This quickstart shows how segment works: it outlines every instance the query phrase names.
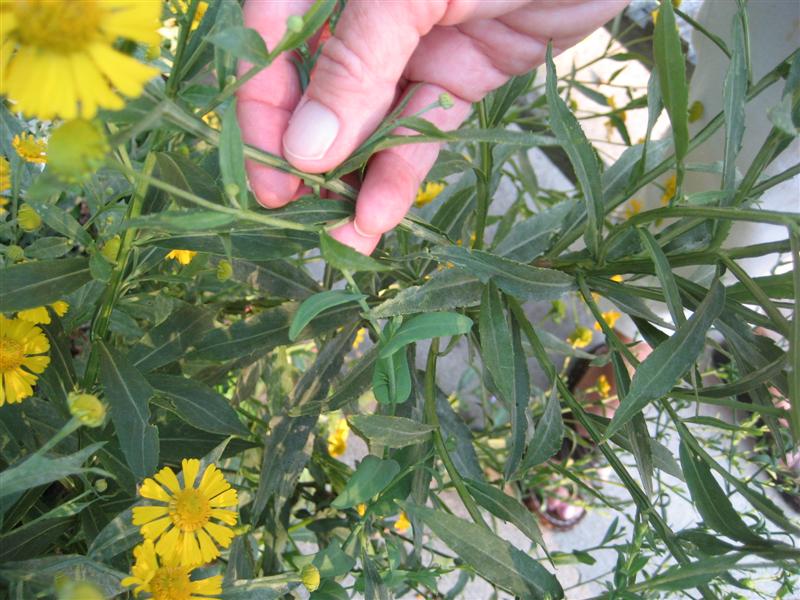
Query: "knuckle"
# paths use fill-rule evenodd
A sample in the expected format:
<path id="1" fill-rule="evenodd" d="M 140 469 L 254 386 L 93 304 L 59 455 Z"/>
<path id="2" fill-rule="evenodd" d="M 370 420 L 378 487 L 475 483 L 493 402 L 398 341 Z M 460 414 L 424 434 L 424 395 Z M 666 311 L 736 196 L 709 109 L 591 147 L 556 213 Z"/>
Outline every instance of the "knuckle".
<path id="1" fill-rule="evenodd" d="M 325 43 L 317 62 L 314 74 L 316 78 L 329 78 L 338 83 L 347 82 L 348 87 L 363 89 L 371 83 L 372 77 L 371 71 L 362 57 L 362 53 L 338 38 L 333 37 Z"/>

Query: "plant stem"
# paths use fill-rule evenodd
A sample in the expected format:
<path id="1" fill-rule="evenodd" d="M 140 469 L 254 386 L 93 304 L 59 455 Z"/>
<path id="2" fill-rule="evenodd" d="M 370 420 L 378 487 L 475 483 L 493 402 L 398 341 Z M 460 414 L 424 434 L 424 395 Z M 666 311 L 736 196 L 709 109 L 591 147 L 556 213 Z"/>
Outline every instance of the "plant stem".
<path id="1" fill-rule="evenodd" d="M 479 146 L 480 156 L 480 168 L 477 172 L 477 184 L 476 188 L 477 208 L 475 234 L 475 240 L 471 247 L 478 249 L 482 249 L 490 199 L 490 190 L 492 167 L 492 146 L 487 142 L 481 142 Z M 488 126 L 488 118 L 485 100 L 481 100 L 478 105 L 478 111 L 480 127 L 485 130 Z"/>
<path id="2" fill-rule="evenodd" d="M 474 500 L 467 490 L 465 485 L 448 452 L 442 435 L 436 409 L 436 365 L 439 347 L 439 338 L 433 338 L 428 355 L 424 384 L 425 402 L 425 413 L 427 422 L 434 427 L 433 435 L 434 445 L 457 492 L 474 522 L 489 529 L 484 520 Z"/>

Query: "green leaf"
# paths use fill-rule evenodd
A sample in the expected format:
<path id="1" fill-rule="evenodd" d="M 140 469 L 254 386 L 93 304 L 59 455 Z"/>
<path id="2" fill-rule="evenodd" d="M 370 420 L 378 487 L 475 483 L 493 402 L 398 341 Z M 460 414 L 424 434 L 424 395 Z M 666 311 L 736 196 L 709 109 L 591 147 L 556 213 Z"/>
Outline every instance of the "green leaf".
<path id="1" fill-rule="evenodd" d="M 157 230 L 172 233 L 199 232 L 225 228 L 236 220 L 234 215 L 207 210 L 174 210 L 141 216 L 126 222 L 126 227 L 134 227 L 147 230 Z"/>
<path id="2" fill-rule="evenodd" d="M 596 155 L 577 120 L 558 93 L 556 69 L 552 59 L 552 44 L 549 42 L 546 56 L 547 70 L 546 95 L 550 113 L 550 124 L 559 142 L 569 157 L 584 196 L 586 202 L 588 221 L 585 234 L 586 244 L 593 256 L 598 256 L 604 216 L 604 204 L 600 178 L 601 168 Z"/>
<path id="3" fill-rule="evenodd" d="M 373 455 L 368 455 L 360 463 L 342 491 L 331 504 L 332 508 L 342 509 L 355 507 L 357 504 L 366 502 L 386 488 L 400 471 L 400 465 L 392 459 L 383 460 Z"/>
<path id="4" fill-rule="evenodd" d="M 3 282 L 0 288 L 0 312 L 14 312 L 47 304 L 60 300 L 92 279 L 87 258 L 67 258 L 49 261 L 28 262 L 4 268 L 0 272 L 0 278 Z"/>
<path id="5" fill-rule="evenodd" d="M 172 409 L 185 421 L 196 428 L 214 433 L 229 435 L 247 436 L 250 432 L 240 421 L 236 413 L 225 397 L 198 381 L 180 376 L 157 374 L 153 374 L 147 377 L 156 393 L 164 396 L 169 399 Z"/>
<path id="6" fill-rule="evenodd" d="M 736 186 L 736 158 L 741 148 L 746 123 L 745 112 L 745 105 L 748 86 L 748 78 L 745 35 L 741 15 L 737 14 L 733 17 L 731 61 L 725 79 L 723 89 L 723 109 L 725 117 L 725 140 L 723 164 L 722 190 L 733 190 Z M 732 194 L 727 201 L 723 200 L 722 205 L 730 205 L 733 199 Z"/>
<path id="7" fill-rule="evenodd" d="M 368 439 L 370 443 L 392 448 L 400 448 L 411 445 L 422 443 L 430 439 L 434 427 L 408 418 L 378 415 L 355 415 L 347 419 L 354 429 Z"/>
<path id="8" fill-rule="evenodd" d="M 74 243 L 67 238 L 53 236 L 51 237 L 45 237 L 35 240 L 25 248 L 25 256 L 29 258 L 34 258 L 40 260 L 53 259 L 62 257 L 74 247 Z"/>
<path id="9" fill-rule="evenodd" d="M 321 583 L 318 589 L 311 593 L 309 600 L 349 600 L 350 596 L 344 588 L 333 580 L 326 580 Z"/>
<path id="10" fill-rule="evenodd" d="M 104 342 L 98 340 L 97 345 L 100 357 L 100 376 L 105 392 L 105 400 L 110 404 L 110 413 L 122 451 L 133 474 L 139 479 L 152 475 L 157 470 L 159 454 L 158 428 L 149 424 L 150 414 L 148 403 L 153 394 L 150 384 L 125 356 L 108 347 Z"/>
<path id="11" fill-rule="evenodd" d="M 223 199 L 219 189 L 211 175 L 205 170 L 186 157 L 178 153 L 157 152 L 156 157 L 156 165 L 159 178 L 176 187 L 206 200 L 221 204 Z M 178 204 L 186 203 L 181 198 L 174 198 Z"/>
<path id="12" fill-rule="evenodd" d="M 89 267 L 93 280 L 108 284 L 113 270 L 111 263 L 99 252 L 93 252 L 89 259 Z"/>
<path id="13" fill-rule="evenodd" d="M 266 66 L 269 61 L 269 54 L 263 39 L 261 35 L 253 29 L 237 26 L 231 26 L 206 36 L 207 41 L 225 50 L 237 58 L 244 60 L 256 66 Z"/>
<path id="14" fill-rule="evenodd" d="M 529 555 L 519 550 L 484 527 L 480 526 L 439 510 L 435 510 L 409 503 L 401 503 L 401 506 L 410 517 L 419 519 L 439 538 L 479 574 L 490 582 L 524 600 L 551 598 L 555 600 L 563 598 L 563 591 L 557 579 Z"/>
<path id="15" fill-rule="evenodd" d="M 526 471 L 550 458 L 560 450 L 564 433 L 564 427 L 561 410 L 555 385 L 541 417 L 535 428 L 533 437 L 528 446 L 523 462 L 518 471 L 516 477 L 522 477 Z"/>
<path id="16" fill-rule="evenodd" d="M 219 156 L 221 175 L 226 192 L 237 189 L 236 197 L 240 206 L 244 208 L 248 207 L 248 184 L 245 169 L 244 150 L 241 132 L 236 114 L 236 103 L 234 99 L 229 105 L 222 117 L 222 130 L 220 135 Z"/>
<path id="17" fill-rule="evenodd" d="M 661 0 L 658 18 L 656 22 L 653 40 L 653 52 L 659 79 L 661 95 L 672 125 L 675 154 L 679 167 L 679 174 L 682 173 L 682 162 L 688 150 L 689 133 L 688 128 L 688 87 L 686 77 L 685 58 L 682 51 L 680 35 L 677 26 L 671 0 Z"/>
<path id="18" fill-rule="evenodd" d="M 678 287 L 672 272 L 672 268 L 665 255 L 655 238 L 650 231 L 644 228 L 638 228 L 638 232 L 645 247 L 651 256 L 655 267 L 655 271 L 661 285 L 669 311 L 675 325 L 680 326 L 686 321 Z"/>
<path id="19" fill-rule="evenodd" d="M 557 299 L 575 287 L 573 277 L 556 270 L 534 267 L 479 250 L 470 250 L 456 246 L 434 248 L 431 253 L 439 262 L 445 264 L 450 262 L 486 283 L 491 277 L 499 289 L 517 298 L 536 301 Z"/>
<path id="20" fill-rule="evenodd" d="M 712 474 L 707 464 L 699 457 L 695 455 L 684 439 L 680 446 L 680 459 L 687 486 L 697 509 L 706 525 L 724 535 L 747 544 L 761 545 L 765 542 L 747 526 L 733 507 L 729 499 L 729 494 L 724 492 Z"/>
<path id="21" fill-rule="evenodd" d="M 403 323 L 396 333 L 387 339 L 384 346 L 380 351 L 380 357 L 385 358 L 393 354 L 410 343 L 425 339 L 440 337 L 460 335 L 469 332 L 473 324 L 472 320 L 465 316 L 458 313 L 448 312 L 438 312 L 419 315 Z"/>
<path id="22" fill-rule="evenodd" d="M 383 264 L 372 258 L 364 255 L 334 239 L 327 232 L 323 231 L 320 234 L 320 248 L 324 259 L 332 266 L 343 271 L 355 272 L 366 271 L 374 272 L 391 270 L 391 266 Z"/>
<path id="23" fill-rule="evenodd" d="M 266 292 L 273 296 L 291 299 L 304 299 L 321 291 L 319 285 L 308 274 L 305 270 L 297 267 L 285 260 L 276 260 L 260 262 L 236 259 L 230 262 L 233 268 L 231 279 L 248 285 L 259 291 Z M 212 259 L 215 267 L 219 259 Z"/>
<path id="24" fill-rule="evenodd" d="M 554 237 L 561 229 L 567 216 L 575 206 L 573 201 L 563 201 L 548 209 L 538 213 L 532 217 L 513 226 L 508 235 L 501 240 L 494 250 L 495 253 L 506 258 L 524 263 L 530 262 L 548 250 Z"/>
<path id="25" fill-rule="evenodd" d="M 354 216 L 353 203 L 345 201 L 339 201 L 331 199 L 322 199 L 315 196 L 303 196 L 284 207 L 270 211 L 270 215 L 284 220 L 313 225 L 325 223 L 331 221 L 335 221 Z"/>
<path id="26" fill-rule="evenodd" d="M 413 286 L 402 290 L 396 296 L 385 301 L 372 309 L 372 316 L 376 318 L 384 318 L 394 316 L 473 306 L 479 304 L 483 286 L 475 277 L 459 269 L 448 269 L 433 274 L 430 279 L 420 286 Z"/>
<path id="27" fill-rule="evenodd" d="M 87 247 L 93 244 L 93 240 L 91 236 L 72 215 L 54 204 L 39 200 L 31 199 L 26 201 L 40 216 L 43 222 L 52 229 Z"/>
<path id="28" fill-rule="evenodd" d="M 120 584 L 122 579 L 127 577 L 127 573 L 120 572 L 106 565 L 84 556 L 69 554 L 54 556 L 47 556 L 24 561 L 5 562 L 0 569 L 0 574 L 4 580 L 15 582 L 14 587 L 22 583 L 35 586 L 42 592 L 50 592 L 53 588 L 53 582 L 60 577 L 75 580 L 84 579 L 92 582 L 100 588 L 103 597 L 112 598 L 124 592 Z"/>
<path id="29" fill-rule="evenodd" d="M 441 432 L 449 450 L 455 467 L 462 476 L 475 480 L 482 480 L 484 475 L 476 454 L 472 431 L 452 407 L 445 395 L 437 392 L 436 403 L 436 413 L 439 420 Z"/>
<path id="30" fill-rule="evenodd" d="M 406 352 L 397 352 L 386 357 L 378 358 L 372 377 L 372 384 L 373 392 L 379 403 L 403 404 L 410 396 L 412 389 L 411 375 L 409 371 L 408 358 Z"/>
<path id="31" fill-rule="evenodd" d="M 260 261 L 287 257 L 312 247 L 317 244 L 317 237 L 314 233 L 264 227 L 248 227 L 247 227 L 223 234 L 215 232 L 201 232 L 150 238 L 147 243 L 164 248 L 190 250 L 211 254 L 227 259 L 241 259 Z"/>
<path id="32" fill-rule="evenodd" d="M 313 318 L 326 309 L 356 301 L 367 297 L 362 294 L 355 294 L 340 290 L 328 290 L 316 294 L 304 300 L 300 305 L 292 320 L 288 335 L 290 341 L 295 341 L 299 334 Z"/>
<path id="33" fill-rule="evenodd" d="M 712 323 L 720 314 L 725 304 L 725 289 L 719 281 L 715 281 L 706 297 L 694 313 L 670 338 L 663 342 L 640 364 L 633 377 L 629 394 L 623 399 L 612 420 L 606 433 L 606 437 L 610 437 L 638 413 L 650 402 L 667 395 L 675 383 L 694 363 L 705 345 L 705 336 Z"/>
<path id="34" fill-rule="evenodd" d="M 290 416 L 298 416 L 315 414 L 339 409 L 351 402 L 360 398 L 362 394 L 366 392 L 373 380 L 373 376 L 377 355 L 377 347 L 373 346 L 362 356 L 340 382 L 331 396 L 317 402 L 309 402 L 300 407 L 291 409 Z"/>
<path id="35" fill-rule="evenodd" d="M 109 475 L 97 469 L 83 468 L 83 464 L 102 447 L 103 443 L 96 443 L 67 456 L 52 458 L 38 454 L 33 454 L 21 462 L 0 472 L 0 498 L 4 498 L 34 487 L 62 479 L 74 474 L 93 472 L 102 475 Z"/>
<path id="36" fill-rule="evenodd" d="M 676 565 L 636 586 L 637 589 L 673 592 L 681 592 L 691 588 L 705 585 L 715 578 L 726 575 L 746 553 L 733 553 L 718 557 L 708 557 L 686 564 Z"/>
<path id="37" fill-rule="evenodd" d="M 515 526 L 534 543 L 545 549 L 545 543 L 540 529 L 532 512 L 517 500 L 506 494 L 496 486 L 484 482 L 467 479 L 465 482 L 470 493 L 479 504 L 495 516 Z"/>
<path id="38" fill-rule="evenodd" d="M 168 364 L 182 357 L 190 347 L 214 327 L 214 315 L 209 310 L 191 305 L 184 305 L 170 315 L 160 323 L 147 331 L 144 337 L 134 346 L 129 350 L 128 357 L 135 367 L 144 373 Z"/>

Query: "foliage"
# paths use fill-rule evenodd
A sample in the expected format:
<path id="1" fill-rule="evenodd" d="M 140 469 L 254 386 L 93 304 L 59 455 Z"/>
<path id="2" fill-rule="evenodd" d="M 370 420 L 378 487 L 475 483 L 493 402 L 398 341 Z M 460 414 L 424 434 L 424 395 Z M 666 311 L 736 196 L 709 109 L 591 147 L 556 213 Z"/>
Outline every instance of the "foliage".
<path id="1" fill-rule="evenodd" d="M 24 350 L 28 361 L 47 355 L 21 376 L 3 376 L 3 388 L 27 381 L 0 405 L 0 577 L 9 597 L 71 597 L 66 580 L 88 580 L 106 597 L 132 597 L 132 585 L 151 593 L 153 572 L 174 562 L 173 582 L 188 581 L 191 566 L 159 553 L 159 533 L 138 526 L 175 512 L 182 519 L 208 519 L 190 507 L 190 497 L 219 498 L 218 528 L 170 541 L 189 554 L 213 557 L 192 575 L 192 590 L 228 598 L 279 598 L 306 586 L 314 599 L 413 594 L 455 598 L 471 577 L 523 599 L 571 596 L 558 571 L 565 562 L 592 564 L 604 550 L 616 554 L 616 564 L 599 578 L 606 598 L 652 598 L 681 591 L 694 598 L 734 597 L 748 588 L 787 598 L 796 590 L 798 522 L 774 501 L 776 489 L 799 493 L 780 473 L 782 456 L 800 439 L 800 404 L 775 406 L 773 398 L 800 395 L 798 294 L 800 222 L 796 214 L 759 209 L 759 195 L 797 173 L 797 168 L 768 176 L 765 170 L 800 128 L 800 59 L 796 52 L 756 82 L 749 71 L 745 8 L 739 15 L 723 111 L 690 137 L 686 75 L 671 2 L 663 2 L 654 38 L 655 66 L 647 94 L 628 87 L 629 106 L 579 118 L 606 116 L 627 147 L 616 162 L 604 167 L 596 141 L 586 137 L 569 101 L 575 93 L 606 98 L 579 79 L 585 65 L 559 80 L 549 54 L 545 77 L 519 76 L 486 98 L 462 131 L 442 132 L 419 118 L 393 116 L 333 174 L 299 174 L 314 191 L 281 210 L 263 211 L 246 187 L 244 159 L 298 173 L 280 158 L 243 144 L 235 113 L 234 91 L 282 52 L 297 49 L 304 71 L 314 63 L 310 37 L 339 9 L 335 0 L 319 0 L 273 50 L 243 23 L 238 1 L 166 3 L 163 16 L 172 35 L 154 49 L 123 41 L 114 47 L 160 73 L 120 110 L 101 110 L 93 125 L 32 121 L 4 102 L 0 147 L 10 166 L 3 180 L 1 309 L 10 323 L 35 308 L 36 325 L 1 330 L 3 370 Z M 435 140 L 447 143 L 413 211 L 372 257 L 364 257 L 326 235 L 326 226 L 352 215 L 355 190 L 339 176 L 361 170 L 373 152 L 396 144 Z M 544 500 L 566 486 L 580 491 L 585 503 L 617 514 L 602 541 L 566 552 L 549 549 L 528 501 L 534 493 Z M 775 126 L 747 173 L 735 172 L 745 105 L 777 81 L 785 87 Z M 580 359 L 613 366 L 621 407 L 610 420 L 598 415 L 568 381 L 568 364 Z M 574 194 L 541 187 L 526 152 L 535 145 L 564 152 L 578 179 Z M 785 226 L 785 241 L 743 246 L 728 235 L 734 221 Z M 789 252 L 795 265 L 768 277 L 751 278 L 739 260 Z M 720 130 L 727 144 L 722 165 L 692 165 L 686 154 Z M 663 207 L 639 211 L 631 201 L 645 186 L 676 172 Z M 654 351 L 641 362 L 612 326 L 623 312 Z M 721 187 L 685 195 L 684 175 L 695 169 L 720 173 Z M 639 106 L 650 114 L 647 138 L 631 144 L 623 114 Z M 460 389 L 442 389 L 443 362 L 465 347 Z M 673 140 L 650 140 L 652 124 L 663 111 L 672 121 Z M 540 306 L 553 306 L 545 321 L 577 334 L 557 337 L 529 316 Z M 669 491 L 695 509 L 691 519 L 669 512 Z M 513 188 L 513 203 L 498 214 L 494 208 L 501 181 Z M 370 452 L 356 463 L 341 453 L 358 436 Z M 506 541 L 503 521 L 525 534 L 525 548 Z M 611 353 L 600 356 L 591 344 L 594 322 Z M 36 140 L 55 130 L 46 166 Z M 419 141 L 388 134 L 399 124 L 419 132 Z M 592 450 L 561 460 L 564 444 Z M 605 375 L 593 397 L 612 400 Z M 234 65 L 240 58 L 255 66 L 237 77 Z M 642 57 L 619 53 L 605 58 L 625 63 Z M 697 280 L 677 269 L 689 266 L 705 275 Z M 30 160 L 15 150 L 23 140 Z M 669 321 L 652 310 L 664 305 Z"/>

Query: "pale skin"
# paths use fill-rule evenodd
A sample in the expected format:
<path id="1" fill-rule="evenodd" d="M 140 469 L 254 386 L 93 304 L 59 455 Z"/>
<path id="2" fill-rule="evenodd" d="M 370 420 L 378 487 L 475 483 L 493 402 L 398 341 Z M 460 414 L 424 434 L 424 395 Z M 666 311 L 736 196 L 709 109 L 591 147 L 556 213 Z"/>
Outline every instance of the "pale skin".
<path id="1" fill-rule="evenodd" d="M 629 0 L 349 0 L 332 37 L 325 42 L 307 88 L 303 94 L 290 56 L 285 54 L 242 87 L 238 94 L 238 113 L 245 143 L 281 156 L 298 169 L 311 173 L 323 173 L 339 165 L 370 135 L 412 84 L 420 84 L 403 113 L 407 115 L 418 113 L 446 92 L 454 100 L 451 109 L 435 108 L 423 116 L 443 130 L 455 130 L 469 116 L 471 105 L 513 77 L 543 64 L 547 42 L 551 39 L 556 53 L 570 47 L 620 12 Z M 441 147 L 437 143 L 403 145 L 382 151 L 372 157 L 357 197 L 355 219 L 333 229 L 331 235 L 366 255 L 373 251 L 384 233 L 391 231 L 404 218 Z M 285 33 L 287 17 L 304 14 L 314 2 L 310 0 L 248 0 L 244 7 L 245 25 L 258 31 L 271 49 Z M 268 209 L 283 206 L 307 191 L 298 177 L 248 161 L 247 170 L 251 187 L 259 202 Z"/>

